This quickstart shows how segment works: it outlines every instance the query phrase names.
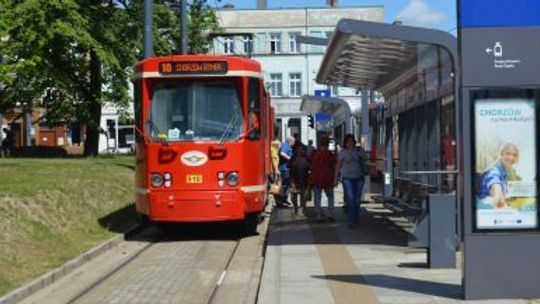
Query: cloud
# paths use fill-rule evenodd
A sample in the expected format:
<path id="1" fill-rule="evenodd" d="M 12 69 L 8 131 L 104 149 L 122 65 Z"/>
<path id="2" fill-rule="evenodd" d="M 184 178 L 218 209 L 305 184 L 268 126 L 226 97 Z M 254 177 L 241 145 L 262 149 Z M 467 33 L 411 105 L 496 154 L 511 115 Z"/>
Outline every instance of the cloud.
<path id="1" fill-rule="evenodd" d="M 426 0 L 411 0 L 410 2 L 404 9 L 397 13 L 396 20 L 402 21 L 404 25 L 409 25 L 425 27 L 436 27 L 447 18 L 444 13 L 437 11 L 430 7 Z"/>

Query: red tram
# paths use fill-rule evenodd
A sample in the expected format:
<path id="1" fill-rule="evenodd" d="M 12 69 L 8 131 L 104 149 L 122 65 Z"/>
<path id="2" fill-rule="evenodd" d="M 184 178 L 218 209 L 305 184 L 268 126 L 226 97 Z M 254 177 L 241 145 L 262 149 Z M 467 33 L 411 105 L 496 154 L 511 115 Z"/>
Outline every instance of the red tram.
<path id="1" fill-rule="evenodd" d="M 134 88 L 137 136 L 136 141 L 136 211 L 151 221 L 182 222 L 202 222 L 244 220 L 249 229 L 256 229 L 258 216 L 265 206 L 268 176 L 270 172 L 270 142 L 273 137 L 273 114 L 268 93 L 265 89 L 260 63 L 245 58 L 201 55 L 179 55 L 163 57 L 153 57 L 140 62 L 135 67 Z"/>

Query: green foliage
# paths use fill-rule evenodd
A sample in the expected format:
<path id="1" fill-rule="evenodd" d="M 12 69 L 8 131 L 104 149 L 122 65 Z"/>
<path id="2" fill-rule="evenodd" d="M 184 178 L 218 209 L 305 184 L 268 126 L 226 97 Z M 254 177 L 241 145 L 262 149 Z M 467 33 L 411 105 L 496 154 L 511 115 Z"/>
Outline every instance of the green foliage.
<path id="1" fill-rule="evenodd" d="M 41 105 L 43 100 L 49 102 L 53 100 L 62 104 L 75 100 L 79 100 L 83 95 L 86 84 L 85 72 L 88 68 L 88 63 L 84 55 L 84 51 L 96 46 L 98 42 L 89 34 L 89 23 L 79 12 L 80 6 L 73 0 L 53 0 L 49 1 L 28 0 L 24 1 L 10 1 L 11 15 L 19 17 L 10 19 L 6 30 L 7 38 L 1 45 L 5 56 L 4 68 L 6 77 L 2 80 L 5 87 L 1 93 L 1 100 L 0 110 L 5 110 L 11 107 L 16 101 L 29 108 Z M 66 97 L 60 100 L 51 97 Z"/>
<path id="2" fill-rule="evenodd" d="M 132 66 L 142 57 L 143 1 L 127 0 L 0 0 L 0 49 L 5 59 L 0 66 L 0 82 L 3 87 L 0 91 L 0 114 L 12 108 L 18 103 L 28 108 L 40 106 L 48 109 L 47 119 L 50 124 L 59 124 L 74 120 L 89 124 L 96 124 L 97 117 L 91 113 L 89 102 L 95 100 L 100 103 L 105 101 L 114 103 L 121 111 L 131 100 L 129 93 L 129 80 L 132 75 Z M 211 42 L 207 38 L 207 33 L 220 31 L 215 13 L 204 0 L 193 0 L 190 8 L 189 33 L 191 54 L 207 53 Z M 167 55 L 173 53 L 179 42 L 179 16 L 161 0 L 154 2 L 154 51 L 156 55 Z M 100 67 L 98 78 L 93 78 L 89 55 L 94 53 Z M 100 86 L 92 86 L 91 79 L 97 80 Z"/>
<path id="3" fill-rule="evenodd" d="M 206 54 L 209 50 L 212 42 L 209 38 L 208 34 L 213 33 L 221 32 L 222 30 L 219 24 L 215 11 L 208 5 L 206 0 L 193 0 L 190 8 L 189 31 L 190 54 Z"/>

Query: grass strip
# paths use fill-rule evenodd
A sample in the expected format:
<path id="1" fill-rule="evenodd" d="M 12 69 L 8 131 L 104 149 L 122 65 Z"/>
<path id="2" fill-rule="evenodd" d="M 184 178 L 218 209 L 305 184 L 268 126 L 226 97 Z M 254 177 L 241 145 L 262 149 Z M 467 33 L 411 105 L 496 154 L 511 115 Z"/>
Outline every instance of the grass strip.
<path id="1" fill-rule="evenodd" d="M 134 157 L 107 157 L 86 159 L 0 159 L 0 296 L 20 286 L 38 276 L 58 266 L 118 233 L 122 233 L 135 224 L 135 216 L 133 204 L 134 166 Z"/>

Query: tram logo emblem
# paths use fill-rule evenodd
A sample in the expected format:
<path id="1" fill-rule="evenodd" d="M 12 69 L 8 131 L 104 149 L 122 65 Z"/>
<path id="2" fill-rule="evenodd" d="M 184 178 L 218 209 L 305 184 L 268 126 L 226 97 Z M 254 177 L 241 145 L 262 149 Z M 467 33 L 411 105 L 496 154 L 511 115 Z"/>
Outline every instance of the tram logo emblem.
<path id="1" fill-rule="evenodd" d="M 194 167 L 204 165 L 208 160 L 208 158 L 206 154 L 202 152 L 198 151 L 190 151 L 183 153 L 180 158 L 182 163 L 185 165 Z"/>

